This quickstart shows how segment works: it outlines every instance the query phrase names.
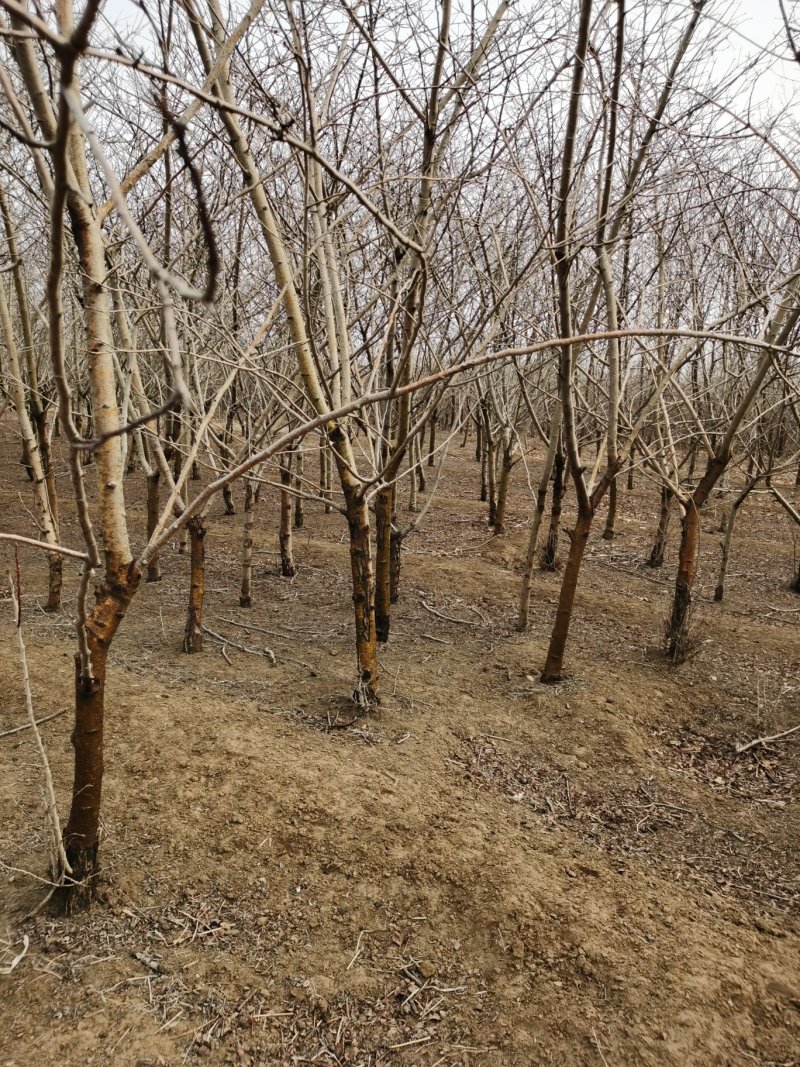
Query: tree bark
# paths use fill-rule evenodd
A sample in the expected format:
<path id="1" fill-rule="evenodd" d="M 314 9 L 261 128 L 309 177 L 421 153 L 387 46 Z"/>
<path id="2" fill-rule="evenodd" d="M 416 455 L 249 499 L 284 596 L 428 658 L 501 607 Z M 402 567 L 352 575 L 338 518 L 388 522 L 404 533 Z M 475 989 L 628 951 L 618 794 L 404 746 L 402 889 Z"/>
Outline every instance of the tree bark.
<path id="1" fill-rule="evenodd" d="M 661 500 L 658 524 L 653 545 L 646 565 L 652 568 L 659 568 L 663 565 L 667 534 L 671 515 L 674 496 L 672 490 L 665 486 L 661 489 Z"/>
<path id="2" fill-rule="evenodd" d="M 279 535 L 281 566 L 281 572 L 284 577 L 294 577 L 296 570 L 293 555 L 292 517 L 292 498 L 290 490 L 292 479 L 292 456 L 290 452 L 281 463 L 280 470 L 281 491 L 280 502 L 280 528 Z"/>
<path id="3" fill-rule="evenodd" d="M 139 575 L 132 566 L 116 572 L 109 568 L 102 583 L 96 590 L 96 604 L 87 621 L 87 638 L 91 661 L 91 673 L 87 678 L 82 675 L 80 657 L 76 655 L 75 694 L 75 723 L 71 738 L 75 754 L 71 809 L 63 834 L 66 856 L 73 871 L 56 897 L 59 907 L 68 912 L 89 904 L 94 894 L 98 860 L 99 831 L 104 763 L 103 752 L 104 705 L 108 652 L 113 638 L 128 608 L 139 583 Z"/>
<path id="4" fill-rule="evenodd" d="M 160 474 L 158 468 L 154 466 L 152 472 L 147 478 L 147 537 L 149 541 L 157 527 L 160 514 L 159 496 Z M 154 555 L 149 561 L 147 565 L 146 582 L 157 582 L 162 579 L 158 555 Z"/>
<path id="5" fill-rule="evenodd" d="M 252 479 L 246 477 L 245 484 L 243 532 L 242 551 L 242 579 L 240 593 L 240 608 L 251 608 L 252 548 L 253 550 L 253 532 L 255 509 L 255 494 Z"/>
<path id="6" fill-rule="evenodd" d="M 190 593 L 183 645 L 183 650 L 187 653 L 196 653 L 203 650 L 202 618 L 205 586 L 205 542 L 206 530 L 201 516 L 195 516 L 187 522 L 190 546 Z"/>
<path id="7" fill-rule="evenodd" d="M 390 630 L 390 606 L 392 602 L 391 590 L 393 518 L 394 517 L 395 483 L 380 488 L 375 499 L 376 555 L 375 620 L 377 641 L 384 643 L 388 641 Z"/>
<path id="8" fill-rule="evenodd" d="M 671 615 L 668 627 L 666 647 L 667 655 L 676 662 L 683 661 L 687 651 L 688 629 L 691 607 L 691 593 L 696 573 L 697 557 L 699 545 L 699 511 L 694 499 L 689 499 L 682 517 L 682 526 L 678 568 Z"/>
<path id="9" fill-rule="evenodd" d="M 547 539 L 541 555 L 540 564 L 540 569 L 547 571 L 554 571 L 556 567 L 563 499 L 566 492 L 566 484 L 564 476 L 565 466 L 565 456 L 560 446 L 555 454 L 554 466 L 550 522 Z"/>
<path id="10" fill-rule="evenodd" d="M 294 529 L 302 529 L 304 525 L 304 504 L 302 494 L 304 487 L 304 454 L 301 447 L 299 447 L 296 454 L 295 485 L 296 494 L 294 502 Z"/>
<path id="11" fill-rule="evenodd" d="M 581 511 L 571 534 L 571 543 L 561 587 L 555 622 L 551 637 L 547 658 L 541 677 L 542 683 L 554 683 L 562 680 L 563 661 L 580 569 L 591 528 L 593 515 L 591 511 Z"/>

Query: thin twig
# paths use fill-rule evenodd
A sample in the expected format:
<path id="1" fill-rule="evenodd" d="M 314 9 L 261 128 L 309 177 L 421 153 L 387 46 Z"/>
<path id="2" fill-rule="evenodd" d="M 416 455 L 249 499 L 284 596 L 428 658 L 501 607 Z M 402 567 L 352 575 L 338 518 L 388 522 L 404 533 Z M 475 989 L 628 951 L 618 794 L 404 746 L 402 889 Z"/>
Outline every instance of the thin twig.
<path id="1" fill-rule="evenodd" d="M 758 745 L 764 745 L 784 738 L 800 730 L 800 725 L 795 726 L 775 735 L 759 737 L 749 742 L 742 744 L 737 744 L 735 747 L 736 754 L 740 754 Z"/>
<path id="2" fill-rule="evenodd" d="M 32 724 L 28 722 L 14 728 L 0 732 L 0 737 L 6 737 L 28 729 L 32 728 Z M 35 721 L 35 726 L 38 726 L 51 720 L 65 713 L 69 709 L 63 708 L 51 714 Z"/>

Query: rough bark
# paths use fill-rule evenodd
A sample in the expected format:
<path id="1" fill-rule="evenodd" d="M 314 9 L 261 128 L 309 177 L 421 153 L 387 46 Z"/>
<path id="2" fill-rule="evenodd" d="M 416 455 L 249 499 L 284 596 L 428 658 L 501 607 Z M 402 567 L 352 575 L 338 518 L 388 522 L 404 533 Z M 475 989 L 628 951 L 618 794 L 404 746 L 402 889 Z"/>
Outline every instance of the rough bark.
<path id="1" fill-rule="evenodd" d="M 648 566 L 655 569 L 663 565 L 667 534 L 671 515 L 674 496 L 672 490 L 665 486 L 661 489 L 661 499 L 658 524 L 651 552 L 647 562 Z"/>
<path id="2" fill-rule="evenodd" d="M 542 683 L 554 683 L 562 680 L 563 661 L 581 565 L 590 533 L 593 515 L 591 511 L 582 511 L 579 515 L 574 529 L 571 533 L 571 543 L 560 591 L 555 623 L 552 633 L 546 661 L 541 677 Z"/>
<path id="3" fill-rule="evenodd" d="M 551 510 L 548 534 L 540 559 L 540 569 L 547 571 L 554 571 L 556 567 L 563 499 L 566 491 L 566 484 L 564 475 L 566 459 L 560 446 L 556 453 L 553 466 L 553 483 L 551 499 Z"/>
<path id="4" fill-rule="evenodd" d="M 376 557 L 375 602 L 375 614 L 376 636 L 378 641 L 384 643 L 388 641 L 390 629 L 391 582 L 392 560 L 392 543 L 395 489 L 395 483 L 381 488 L 375 498 Z"/>
<path id="5" fill-rule="evenodd" d="M 103 754 L 104 707 L 108 652 L 112 639 L 124 617 L 139 583 L 139 575 L 131 566 L 116 572 L 108 568 L 104 581 L 97 588 L 95 606 L 87 621 L 87 638 L 91 661 L 90 676 L 82 675 L 80 658 L 76 655 L 75 672 L 75 723 L 71 738 L 75 756 L 71 808 L 63 834 L 66 856 L 73 872 L 57 896 L 57 905 L 67 912 L 89 904 L 94 894 L 98 862 L 99 831 L 104 763 Z"/>
<path id="6" fill-rule="evenodd" d="M 292 458 L 290 453 L 281 464 L 280 471 L 281 490 L 280 505 L 280 526 L 279 535 L 281 566 L 281 572 L 284 577 L 293 577 L 296 572 L 293 553 L 292 518 L 292 497 L 290 492 L 292 479 Z"/>
<path id="7" fill-rule="evenodd" d="M 255 509 L 255 495 L 252 480 L 248 477 L 245 482 L 243 534 L 242 549 L 242 579 L 240 591 L 240 608 L 250 608 L 252 603 L 251 596 L 253 532 Z"/>
<path id="8" fill-rule="evenodd" d="M 160 514 L 159 494 L 160 482 L 160 473 L 157 467 L 154 467 L 151 473 L 147 478 L 147 537 L 149 541 L 157 527 Z M 158 555 L 154 555 L 147 563 L 146 582 L 157 582 L 162 579 Z"/>
<path id="9" fill-rule="evenodd" d="M 206 530 L 201 516 L 195 516 L 187 524 L 190 547 L 190 593 L 183 645 L 183 650 L 187 653 L 196 653 L 203 650 L 202 616 L 205 587 L 205 542 Z"/>

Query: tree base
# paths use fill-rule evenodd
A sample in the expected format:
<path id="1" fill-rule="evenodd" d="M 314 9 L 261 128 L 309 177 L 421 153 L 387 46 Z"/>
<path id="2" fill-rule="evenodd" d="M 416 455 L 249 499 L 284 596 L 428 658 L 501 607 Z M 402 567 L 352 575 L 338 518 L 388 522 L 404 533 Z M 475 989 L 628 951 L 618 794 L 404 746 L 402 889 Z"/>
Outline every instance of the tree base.
<path id="1" fill-rule="evenodd" d="M 98 858 L 98 843 L 87 848 L 67 846 L 66 855 L 72 871 L 65 882 L 56 889 L 52 898 L 52 906 L 55 913 L 61 915 L 69 915 L 89 909 L 96 895 L 99 869 Z"/>

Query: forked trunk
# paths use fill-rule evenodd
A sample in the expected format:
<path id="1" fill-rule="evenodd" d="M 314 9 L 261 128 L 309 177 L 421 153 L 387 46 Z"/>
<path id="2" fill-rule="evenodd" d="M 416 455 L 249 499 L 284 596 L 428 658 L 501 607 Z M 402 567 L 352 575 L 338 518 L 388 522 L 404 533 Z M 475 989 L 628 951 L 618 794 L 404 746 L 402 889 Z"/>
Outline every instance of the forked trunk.
<path id="1" fill-rule="evenodd" d="M 147 478 L 147 537 L 149 542 L 157 527 L 160 514 L 159 494 L 160 480 L 160 473 L 156 467 Z M 147 565 L 146 582 L 157 582 L 161 580 L 161 573 L 158 555 L 154 555 L 149 561 Z"/>
<path id="2" fill-rule="evenodd" d="M 391 580 L 392 562 L 392 545 L 393 531 L 392 527 L 395 493 L 395 483 L 380 488 L 375 499 L 376 551 L 375 618 L 376 636 L 378 641 L 384 643 L 388 641 L 390 630 Z"/>
<path id="3" fill-rule="evenodd" d="M 139 583 L 139 576 L 132 567 L 116 575 L 110 572 L 96 591 L 96 604 L 87 621 L 87 640 L 91 663 L 91 674 L 85 678 L 81 671 L 80 657 L 76 655 L 75 710 L 75 723 L 71 738 L 75 754 L 71 809 L 63 834 L 66 856 L 72 871 L 58 895 L 58 904 L 67 912 L 89 904 L 94 893 L 98 861 L 99 828 L 104 765 L 103 756 L 104 704 L 108 652 L 113 638 L 128 608 Z"/>
<path id="4" fill-rule="evenodd" d="M 671 515 L 674 496 L 672 490 L 665 486 L 661 489 L 661 500 L 658 524 L 651 552 L 646 564 L 652 568 L 658 568 L 663 565 L 667 534 Z"/>
<path id="5" fill-rule="evenodd" d="M 580 512 L 574 529 L 571 533 L 571 543 L 562 581 L 555 622 L 551 637 L 546 663 L 540 679 L 544 683 L 553 683 L 561 681 L 564 655 L 580 570 L 591 528 L 593 515 L 589 512 Z"/>
<path id="6" fill-rule="evenodd" d="M 202 616 L 205 587 L 205 541 L 206 531 L 201 516 L 195 516 L 187 522 L 190 546 L 190 592 L 183 646 L 183 650 L 188 653 L 202 652 L 203 644 Z"/>

